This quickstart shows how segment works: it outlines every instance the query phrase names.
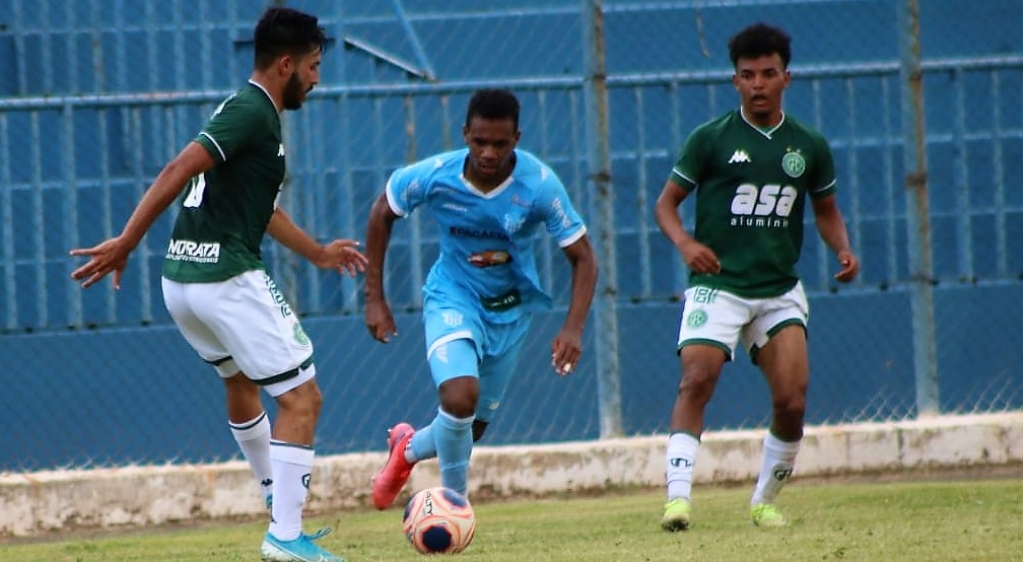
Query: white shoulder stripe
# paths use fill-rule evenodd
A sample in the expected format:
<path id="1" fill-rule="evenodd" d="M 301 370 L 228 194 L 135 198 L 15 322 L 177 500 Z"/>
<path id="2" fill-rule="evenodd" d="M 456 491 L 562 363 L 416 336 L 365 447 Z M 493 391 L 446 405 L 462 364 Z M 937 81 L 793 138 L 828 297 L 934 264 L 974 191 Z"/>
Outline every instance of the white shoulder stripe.
<path id="1" fill-rule="evenodd" d="M 816 192 L 814 193 L 826 190 L 830 188 L 836 184 L 837 179 L 833 179 L 831 182 L 821 187 L 814 190 L 812 191 Z"/>
<path id="2" fill-rule="evenodd" d="M 408 215 L 400 208 L 391 191 L 391 183 L 390 179 L 386 182 L 384 191 L 387 199 L 388 205 L 394 214 L 403 218 Z"/>
<path id="3" fill-rule="evenodd" d="M 694 185 L 696 185 L 697 182 L 685 174 L 677 167 L 672 167 L 672 173 L 678 176 Z"/>
<path id="4" fill-rule="evenodd" d="M 223 150 L 214 138 L 204 131 L 200 133 L 200 134 L 210 140 L 210 141 L 214 146 L 217 150 L 221 157 L 222 161 L 226 161 L 227 159 L 225 154 Z"/>
<path id="5" fill-rule="evenodd" d="M 571 245 L 580 239 L 585 235 L 587 231 L 585 225 L 583 225 L 574 233 L 567 238 L 558 241 L 559 248 L 564 248 Z"/>

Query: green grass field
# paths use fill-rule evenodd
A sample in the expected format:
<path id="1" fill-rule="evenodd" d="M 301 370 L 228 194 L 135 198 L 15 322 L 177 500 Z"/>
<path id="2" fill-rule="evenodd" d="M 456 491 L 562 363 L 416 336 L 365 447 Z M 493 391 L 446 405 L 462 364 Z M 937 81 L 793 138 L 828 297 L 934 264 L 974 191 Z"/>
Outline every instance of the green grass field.
<path id="1" fill-rule="evenodd" d="M 663 500 L 662 491 L 616 492 L 607 496 L 482 503 L 476 506 L 478 527 L 474 543 L 457 558 L 466 561 L 569 561 L 592 560 L 633 561 L 827 561 L 838 560 L 911 562 L 1023 560 L 1023 479 L 844 484 L 794 481 L 785 491 L 779 504 L 792 522 L 788 528 L 767 530 L 753 527 L 748 523 L 748 488 L 697 487 L 695 494 L 694 525 L 688 532 L 671 534 L 661 531 L 658 525 Z M 84 538 L 0 543 L 0 560 L 7 562 L 258 561 L 258 547 L 266 525 L 262 522 L 226 524 L 206 524 L 144 532 L 108 534 Z M 353 562 L 413 560 L 420 558 L 405 542 L 400 530 L 401 509 L 395 508 L 384 512 L 358 511 L 307 520 L 307 531 L 318 525 L 333 525 L 336 532 L 322 541 L 325 546 Z"/>

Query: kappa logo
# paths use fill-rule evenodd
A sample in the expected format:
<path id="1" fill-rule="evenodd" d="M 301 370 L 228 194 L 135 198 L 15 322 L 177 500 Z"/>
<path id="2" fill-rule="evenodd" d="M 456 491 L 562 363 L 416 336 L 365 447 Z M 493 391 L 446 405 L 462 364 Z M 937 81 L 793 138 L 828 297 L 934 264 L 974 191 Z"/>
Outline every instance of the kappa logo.
<path id="1" fill-rule="evenodd" d="M 737 149 L 728 161 L 729 164 L 744 163 L 751 163 L 751 159 L 746 151 L 741 149 Z"/>
<path id="2" fill-rule="evenodd" d="M 279 157 L 284 157 L 285 155 L 285 149 L 283 143 L 280 143 L 277 155 Z"/>

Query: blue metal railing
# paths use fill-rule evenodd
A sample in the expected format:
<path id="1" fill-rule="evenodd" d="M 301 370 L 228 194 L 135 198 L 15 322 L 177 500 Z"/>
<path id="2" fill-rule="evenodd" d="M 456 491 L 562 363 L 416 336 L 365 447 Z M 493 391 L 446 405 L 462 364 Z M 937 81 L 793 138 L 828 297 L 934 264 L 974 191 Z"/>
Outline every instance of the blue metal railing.
<path id="1" fill-rule="evenodd" d="M 125 206 L 135 201 L 158 170 L 201 126 L 201 120 L 230 90 L 39 97 L 0 98 L 0 177 L 5 182 L 0 203 L 0 264 L 3 268 L 5 330 L 159 321 L 164 313 L 153 309 L 158 285 L 152 277 L 162 253 L 162 240 L 154 240 L 138 248 L 130 301 L 107 294 L 101 305 L 84 306 L 79 289 L 50 281 L 54 268 L 70 271 L 73 265 L 63 253 L 48 250 L 94 243 L 116 231 L 125 217 Z M 528 97 L 525 107 L 539 130 L 522 143 L 556 164 L 576 198 L 584 198 L 581 168 L 581 77 L 558 77 L 484 82 L 422 83 L 395 85 L 322 85 L 312 93 L 317 102 L 287 118 L 289 139 L 294 139 L 296 157 L 291 160 L 292 177 L 303 181 L 299 199 L 289 202 L 318 235 L 361 236 L 359 205 L 381 188 L 391 168 L 416 156 L 419 138 L 436 133 L 420 131 L 423 119 L 439 123 L 449 145 L 462 117 L 449 111 L 450 97 L 465 96 L 480 86 L 509 87 Z M 865 260 L 863 284 L 897 284 L 901 277 L 896 249 L 902 213 L 894 154 L 902 143 L 892 122 L 898 111 L 892 84 L 898 73 L 897 62 L 794 66 L 794 96 L 809 100 L 811 112 L 795 111 L 819 129 L 840 128 L 829 135 L 843 179 L 844 206 L 852 237 L 858 243 L 875 228 L 884 229 L 883 260 Z M 932 189 L 955 189 L 956 209 L 934 208 L 936 217 L 954 217 L 957 232 L 954 271 L 938 271 L 940 277 L 976 279 L 973 224 L 980 214 L 994 221 L 997 278 L 1012 276 L 1007 218 L 1023 209 L 1005 196 L 1006 144 L 1023 139 L 1023 125 L 1004 121 L 999 113 L 990 128 L 967 127 L 965 113 L 979 91 L 971 79 L 980 76 L 991 86 L 984 99 L 998 113 L 1013 95 L 1005 92 L 1011 73 L 1023 68 L 1023 56 L 931 60 L 924 64 L 925 76 L 951 76 L 954 129 L 928 133 L 927 145 L 956 147 L 955 186 L 934 185 Z M 680 277 L 668 283 L 657 280 L 656 227 L 645 212 L 661 183 L 656 166 L 670 165 L 689 124 L 723 111 L 735 101 L 723 98 L 730 72 L 724 71 L 625 74 L 607 77 L 610 92 L 627 92 L 631 107 L 611 111 L 631 111 L 638 133 L 634 141 L 613 138 L 612 161 L 635 165 L 638 194 L 625 212 L 636 214 L 636 220 L 618 226 L 617 236 L 635 236 L 640 266 L 633 298 L 653 298 L 685 283 Z M 300 266 L 295 274 L 305 313 L 358 310 L 357 285 L 347 280 L 337 287 L 342 302 L 332 304 L 315 271 Z M 427 261 L 422 249 L 434 236 L 417 222 L 411 222 L 408 244 L 411 279 L 401 283 L 418 287 Z M 807 283 L 811 290 L 826 290 L 831 282 L 826 248 L 814 239 L 812 266 Z M 979 166 L 987 170 L 994 195 L 990 202 L 980 206 L 966 188 Z M 987 145 L 991 158 L 981 163 L 967 156 L 966 146 L 980 142 Z M 835 105 L 824 100 L 837 86 L 843 96 L 841 120 L 833 120 Z M 339 214 L 332 214 L 320 203 L 333 191 L 340 191 Z M 368 141 L 375 147 L 371 161 L 363 159 L 351 149 Z M 551 272 L 557 260 L 556 253 L 541 251 L 542 267 Z M 654 128 L 644 114 L 663 113 L 665 124 Z M 404 304 L 416 308 L 418 291 L 405 290 Z M 61 193 L 59 210 L 46 205 L 51 192 Z M 861 112 L 864 91 L 879 104 Z M 18 224 L 32 225 L 29 241 L 18 235 Z M 332 169 L 340 182 L 331 185 L 319 171 Z M 340 125 L 333 131 L 323 118 L 327 109 Z M 371 115 L 361 114 L 360 100 L 370 102 Z M 884 179 L 883 185 L 864 184 L 866 176 Z M 284 253 L 269 249 L 270 259 L 285 260 Z M 48 238 L 54 231 L 63 233 L 58 245 Z M 883 205 L 863 203 L 875 199 L 881 188 Z M 880 156 L 880 161 L 867 161 L 861 151 Z M 16 164 L 12 151 L 21 145 Z M 46 151 L 59 146 L 59 156 Z M 567 114 L 553 107 L 571 107 Z"/>

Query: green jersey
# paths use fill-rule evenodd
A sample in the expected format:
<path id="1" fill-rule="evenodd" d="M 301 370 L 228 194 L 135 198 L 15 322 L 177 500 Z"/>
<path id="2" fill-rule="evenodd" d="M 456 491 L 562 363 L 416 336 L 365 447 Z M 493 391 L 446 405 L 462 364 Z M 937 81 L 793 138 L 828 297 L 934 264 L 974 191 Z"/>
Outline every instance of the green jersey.
<path id="1" fill-rule="evenodd" d="M 265 269 L 261 256 L 260 246 L 268 224 L 274 211 L 286 168 L 279 113 L 269 95 L 261 86 L 251 82 L 222 103 L 195 140 L 207 150 L 216 163 L 212 169 L 192 179 L 181 197 L 181 204 L 163 265 L 163 275 L 170 280 L 187 283 L 198 283 L 223 281 L 246 271 Z"/>
<path id="2" fill-rule="evenodd" d="M 690 134 L 669 179 L 688 191 L 696 190 L 696 223 L 693 236 L 716 253 L 722 269 L 717 275 L 690 273 L 690 284 L 718 288 L 746 298 L 766 298 L 784 294 L 799 281 L 795 266 L 800 256 L 803 237 L 803 220 L 806 197 L 819 198 L 833 194 L 836 188 L 833 158 L 826 140 L 821 134 L 785 115 L 780 124 L 767 131 L 749 123 L 738 109 L 700 126 Z"/>

